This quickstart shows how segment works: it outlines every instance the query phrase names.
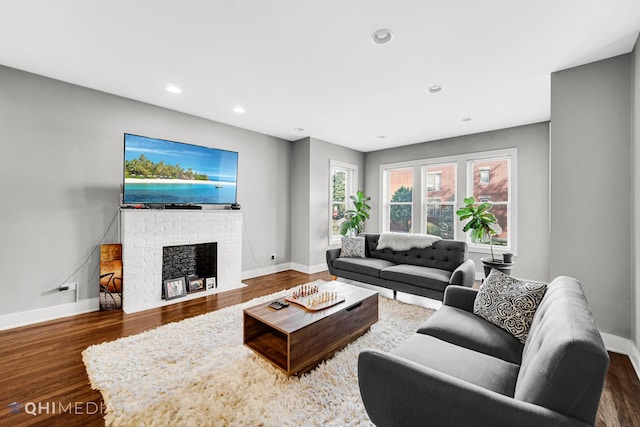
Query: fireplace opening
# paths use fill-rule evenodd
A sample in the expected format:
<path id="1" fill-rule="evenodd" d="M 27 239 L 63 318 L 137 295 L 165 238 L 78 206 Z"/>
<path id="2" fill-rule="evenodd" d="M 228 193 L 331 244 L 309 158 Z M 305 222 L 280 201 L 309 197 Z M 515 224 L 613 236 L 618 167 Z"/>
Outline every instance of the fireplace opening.
<path id="1" fill-rule="evenodd" d="M 217 242 L 208 243 L 168 246 L 163 246 L 162 277 L 162 299 L 170 299 L 192 293 L 217 288 Z"/>

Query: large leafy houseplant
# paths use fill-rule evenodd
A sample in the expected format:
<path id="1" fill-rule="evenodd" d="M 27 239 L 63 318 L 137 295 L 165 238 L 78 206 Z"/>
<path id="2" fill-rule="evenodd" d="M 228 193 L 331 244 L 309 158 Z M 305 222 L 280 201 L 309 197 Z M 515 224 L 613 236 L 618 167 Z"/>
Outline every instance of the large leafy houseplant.
<path id="1" fill-rule="evenodd" d="M 502 230 L 494 214 L 490 212 L 493 205 L 488 202 L 481 203 L 476 206 L 475 198 L 472 196 L 464 199 L 465 206 L 455 212 L 461 221 L 468 220 L 463 229 L 464 232 L 471 230 L 470 236 L 473 243 L 485 242 L 489 242 L 492 260 L 497 261 L 494 255 L 492 243 L 493 236 L 501 234 Z"/>
<path id="2" fill-rule="evenodd" d="M 370 217 L 368 212 L 371 208 L 367 203 L 372 199 L 364 194 L 362 191 L 358 191 L 355 195 L 349 196 L 354 205 L 354 209 L 347 210 L 345 213 L 345 220 L 341 223 L 339 233 L 345 236 L 351 232 L 356 235 L 363 231 L 364 222 Z"/>

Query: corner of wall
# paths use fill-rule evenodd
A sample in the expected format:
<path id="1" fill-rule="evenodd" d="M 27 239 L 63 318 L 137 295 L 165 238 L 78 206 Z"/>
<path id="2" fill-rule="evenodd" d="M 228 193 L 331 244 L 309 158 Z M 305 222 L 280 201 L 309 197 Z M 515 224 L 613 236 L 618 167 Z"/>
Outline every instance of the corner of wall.
<path id="1" fill-rule="evenodd" d="M 631 340 L 610 334 L 601 332 L 601 335 L 607 350 L 611 352 L 625 355 L 629 357 L 635 371 L 637 377 L 640 379 L 640 352 L 632 340 Z"/>
<path id="2" fill-rule="evenodd" d="M 640 35 L 631 54 L 631 149 L 632 175 L 631 179 L 632 195 L 633 200 L 632 205 L 632 219 L 631 223 L 632 235 L 632 242 L 631 249 L 632 261 L 631 302 L 632 306 L 631 315 L 631 336 L 635 344 L 637 354 L 637 350 L 640 346 L 640 264 L 637 259 L 640 254 L 640 173 L 637 169 L 640 164 L 640 122 L 638 122 L 638 115 L 640 112 L 640 52 L 638 51 Z M 636 363 L 636 370 L 638 373 L 638 366 Z"/>

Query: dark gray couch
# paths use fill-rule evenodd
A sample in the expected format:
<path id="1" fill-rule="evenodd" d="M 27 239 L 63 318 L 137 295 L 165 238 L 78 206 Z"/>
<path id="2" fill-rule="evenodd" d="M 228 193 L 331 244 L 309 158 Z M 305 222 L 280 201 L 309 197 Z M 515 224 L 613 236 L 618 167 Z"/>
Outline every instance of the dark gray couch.
<path id="1" fill-rule="evenodd" d="M 442 240 L 435 242 L 432 246 L 422 249 L 411 249 L 407 251 L 396 251 L 389 249 L 376 250 L 380 234 L 362 234 L 365 238 L 365 258 L 340 258 L 340 249 L 331 249 L 326 252 L 327 263 L 330 273 L 335 276 L 354 280 L 387 288 L 394 290 L 394 297 L 398 291 L 442 300 L 446 286 L 459 285 L 472 287 L 475 276 L 475 263 L 468 258 L 468 250 L 466 242 L 450 240 Z"/>
<path id="2" fill-rule="evenodd" d="M 588 426 L 594 423 L 609 361 L 603 342 L 594 322 L 579 281 L 568 277 L 558 277 L 551 283 L 533 319 L 527 340 L 524 345 L 504 330 L 473 314 L 473 304 L 478 290 L 453 286 L 447 288 L 443 306 L 420 327 L 417 332 L 399 347 L 391 352 L 365 350 L 359 355 L 358 373 L 361 396 L 371 420 L 380 427 L 389 426 Z"/>

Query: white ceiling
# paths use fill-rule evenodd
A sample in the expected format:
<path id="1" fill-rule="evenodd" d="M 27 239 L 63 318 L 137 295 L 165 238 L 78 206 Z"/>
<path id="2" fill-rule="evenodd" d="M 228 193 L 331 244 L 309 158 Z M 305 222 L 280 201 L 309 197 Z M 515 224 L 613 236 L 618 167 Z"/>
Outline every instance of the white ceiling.
<path id="1" fill-rule="evenodd" d="M 310 136 L 366 152 L 384 148 L 550 120 L 550 72 L 630 52 L 640 31 L 640 0 L 230 0 L 0 0 L 0 64 L 290 140 Z M 382 47 L 370 42 L 371 33 L 380 28 L 392 29 L 395 38 Z M 181 95 L 170 94 L 164 89 L 169 82 L 184 89 Z M 426 90 L 433 85 L 443 85 L 443 92 L 429 95 Z M 247 110 L 243 115 L 231 111 L 238 104 Z"/>

